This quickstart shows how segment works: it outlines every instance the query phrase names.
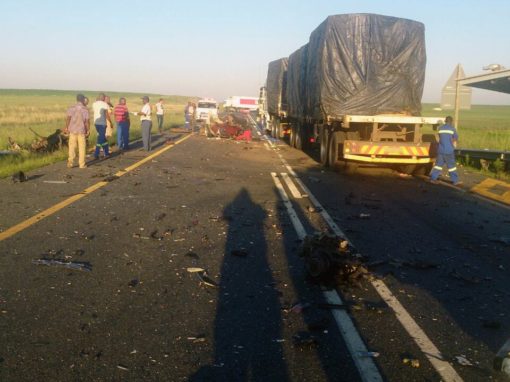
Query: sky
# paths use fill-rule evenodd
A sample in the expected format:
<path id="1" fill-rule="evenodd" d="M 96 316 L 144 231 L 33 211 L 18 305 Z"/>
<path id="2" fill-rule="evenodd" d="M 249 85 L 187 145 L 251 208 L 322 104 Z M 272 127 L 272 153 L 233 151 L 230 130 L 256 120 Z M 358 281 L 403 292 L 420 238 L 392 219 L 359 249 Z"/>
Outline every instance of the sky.
<path id="1" fill-rule="evenodd" d="M 268 62 L 289 55 L 307 42 L 310 34 L 328 15 L 350 13 L 375 13 L 411 19 L 425 23 L 427 65 L 423 102 L 439 102 L 442 88 L 458 63 L 462 64 L 467 76 L 483 73 L 482 66 L 494 63 L 510 68 L 510 20 L 510 1 L 506 0 L 298 0 L 216 1 L 102 0 L 75 1 L 57 0 L 0 0 L 0 88 L 21 88 L 120 91 L 211 97 L 221 100 L 233 95 L 258 96 L 258 89 L 265 83 Z M 510 95 L 474 89 L 472 103 L 510 105 Z"/>

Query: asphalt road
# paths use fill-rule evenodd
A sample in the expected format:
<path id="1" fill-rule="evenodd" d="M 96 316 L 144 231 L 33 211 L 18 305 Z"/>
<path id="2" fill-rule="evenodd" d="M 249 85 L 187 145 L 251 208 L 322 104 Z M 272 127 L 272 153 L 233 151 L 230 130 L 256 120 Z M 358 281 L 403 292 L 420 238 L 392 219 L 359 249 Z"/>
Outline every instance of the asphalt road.
<path id="1" fill-rule="evenodd" d="M 370 261 L 380 263 L 370 269 L 387 286 L 460 377 L 464 381 L 505 381 L 505 375 L 492 371 L 493 356 L 509 336 L 510 295 L 508 291 L 509 247 L 501 239 L 510 235 L 510 214 L 506 208 L 451 188 L 432 185 L 385 170 L 363 169 L 349 176 L 321 168 L 314 159 L 315 152 L 304 153 L 277 142 L 274 148 L 263 141 L 241 143 L 173 132 L 172 139 L 179 144 L 167 146 L 159 139 L 161 153 L 129 171 L 118 173 L 148 156 L 137 149 L 91 165 L 87 170 L 67 169 L 61 163 L 34 171 L 26 183 L 0 182 L 0 228 L 2 232 L 49 208 L 37 223 L 18 226 L 20 231 L 0 241 L 0 381 L 82 381 L 352 381 L 363 380 L 353 360 L 366 354 L 351 354 L 331 309 L 324 309 L 325 298 L 320 286 L 308 279 L 299 253 L 299 235 L 270 173 L 289 173 L 283 158 L 357 248 Z M 380 353 L 374 360 L 383 381 L 437 381 L 443 378 L 368 279 L 359 285 L 337 288 L 368 350 Z M 293 210 L 307 232 L 331 230 L 308 197 L 290 199 Z M 36 263 L 39 259 L 74 262 L 81 270 Z M 51 208 L 75 195 L 80 198 L 59 210 Z M 404 362 L 405 358 L 419 360 L 417 369 Z M 461 355 L 474 365 L 461 366 L 457 357 Z M 98 183 L 97 190 L 82 191 Z M 292 192 L 284 181 L 286 193 Z"/>

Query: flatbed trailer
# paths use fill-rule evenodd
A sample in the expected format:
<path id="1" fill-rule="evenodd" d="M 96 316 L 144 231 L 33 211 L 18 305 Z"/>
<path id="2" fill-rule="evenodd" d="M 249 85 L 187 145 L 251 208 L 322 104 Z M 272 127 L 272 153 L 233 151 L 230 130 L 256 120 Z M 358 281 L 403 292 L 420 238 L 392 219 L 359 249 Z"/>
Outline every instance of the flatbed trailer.
<path id="1" fill-rule="evenodd" d="M 320 143 L 321 162 L 326 166 L 341 166 L 350 171 L 355 170 L 360 163 L 394 167 L 405 173 L 426 173 L 430 168 L 436 154 L 436 140 L 434 134 L 423 134 L 422 129 L 423 125 L 432 125 L 434 128 L 444 123 L 444 118 L 397 115 L 377 115 L 373 116 L 353 115 L 346 115 L 340 120 L 314 124 L 314 133 L 311 137 L 303 135 L 299 138 L 303 142 L 316 142 Z M 305 134 L 308 129 L 303 128 L 297 134 Z"/>

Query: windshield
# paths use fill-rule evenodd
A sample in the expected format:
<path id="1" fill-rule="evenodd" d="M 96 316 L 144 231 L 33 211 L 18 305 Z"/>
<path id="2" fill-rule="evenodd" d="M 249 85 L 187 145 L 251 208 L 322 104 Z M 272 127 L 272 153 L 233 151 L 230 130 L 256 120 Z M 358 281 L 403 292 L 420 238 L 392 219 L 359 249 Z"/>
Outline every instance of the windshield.
<path id="1" fill-rule="evenodd" d="M 215 109 L 217 108 L 216 103 L 208 102 L 199 102 L 198 104 L 198 108 L 202 108 Z"/>

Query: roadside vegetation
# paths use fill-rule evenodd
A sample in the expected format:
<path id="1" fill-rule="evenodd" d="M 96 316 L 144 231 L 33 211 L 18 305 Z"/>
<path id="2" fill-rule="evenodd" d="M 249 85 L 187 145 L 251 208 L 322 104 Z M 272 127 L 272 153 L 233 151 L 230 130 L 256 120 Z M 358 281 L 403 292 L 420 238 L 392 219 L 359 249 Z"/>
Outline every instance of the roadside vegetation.
<path id="1" fill-rule="evenodd" d="M 59 129 L 63 130 L 65 126 L 65 114 L 68 107 L 74 105 L 77 91 L 35 90 L 0 90 L 0 150 L 7 150 L 9 146 L 8 137 L 12 138 L 17 143 L 22 146 L 31 144 L 37 137 L 30 129 L 42 136 L 47 136 Z M 0 178 L 8 176 L 17 171 L 29 171 L 33 169 L 63 160 L 67 157 L 67 148 L 51 153 L 38 154 L 27 152 L 22 152 L 16 155 L 0 155 Z M 165 130 L 184 124 L 183 109 L 189 98 L 182 96 L 172 96 L 148 94 L 151 99 L 151 104 L 155 104 L 159 98 L 163 98 L 165 102 L 165 115 L 164 126 Z M 109 92 L 105 91 L 111 98 L 114 106 L 117 102 L 119 97 L 124 96 L 127 100 L 127 104 L 130 111 L 139 111 L 142 106 L 141 96 L 146 94 Z M 130 140 L 135 140 L 141 137 L 139 117 L 131 116 Z M 93 91 L 84 91 L 83 94 L 90 99 L 89 108 L 92 114 L 92 104 L 99 92 Z M 91 148 L 96 140 L 96 131 L 91 122 L 91 134 L 88 141 Z M 115 144 L 116 134 L 110 138 L 111 145 Z M 157 127 L 153 126 L 153 133 L 157 131 Z"/>

